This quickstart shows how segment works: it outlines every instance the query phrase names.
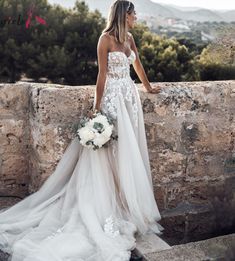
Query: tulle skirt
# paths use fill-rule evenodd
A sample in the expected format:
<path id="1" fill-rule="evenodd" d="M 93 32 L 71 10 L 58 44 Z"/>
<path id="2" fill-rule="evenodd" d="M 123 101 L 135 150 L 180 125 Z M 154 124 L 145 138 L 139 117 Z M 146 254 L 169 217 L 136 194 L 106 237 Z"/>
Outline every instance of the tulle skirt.
<path id="1" fill-rule="evenodd" d="M 118 136 L 118 140 L 111 143 L 109 147 L 96 150 L 86 148 L 81 145 L 76 137 L 71 141 L 54 171 L 37 192 L 30 195 L 18 203 L 11 207 L 1 210 L 0 215 L 0 250 L 10 253 L 10 261 L 127 261 L 130 257 L 130 251 L 136 247 L 136 234 L 155 233 L 160 234 L 163 229 L 157 222 L 161 218 L 154 198 L 142 108 L 137 88 L 133 81 L 122 83 L 125 88 L 132 88 L 132 100 L 127 99 L 126 92 L 119 91 L 114 98 L 115 108 L 115 126 Z M 109 96 L 107 92 L 104 96 L 101 108 L 107 114 L 111 104 L 104 98 Z M 106 85 L 109 91 L 115 84 L 111 83 Z M 135 102 L 133 107 L 133 98 Z"/>

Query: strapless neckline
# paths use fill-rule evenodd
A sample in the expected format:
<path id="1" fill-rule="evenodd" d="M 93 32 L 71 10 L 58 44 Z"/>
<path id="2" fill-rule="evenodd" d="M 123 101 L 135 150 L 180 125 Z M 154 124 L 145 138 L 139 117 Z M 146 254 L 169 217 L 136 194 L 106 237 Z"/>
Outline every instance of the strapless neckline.
<path id="1" fill-rule="evenodd" d="M 107 54 L 118 53 L 122 53 L 128 60 L 131 56 L 133 52 L 134 54 L 134 52 L 132 49 L 131 52 L 129 56 L 127 56 L 124 52 L 120 51 L 111 51 Z"/>

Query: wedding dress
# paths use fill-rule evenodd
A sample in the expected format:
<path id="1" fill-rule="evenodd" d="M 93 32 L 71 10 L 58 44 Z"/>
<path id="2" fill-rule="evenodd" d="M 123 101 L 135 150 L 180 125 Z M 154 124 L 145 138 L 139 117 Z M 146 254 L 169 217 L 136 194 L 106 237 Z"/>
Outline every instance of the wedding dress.
<path id="1" fill-rule="evenodd" d="M 0 250 L 10 253 L 10 261 L 129 261 L 131 251 L 136 247 L 136 236 L 147 233 L 154 233 L 161 234 L 163 227 L 156 222 L 161 218 L 154 197 L 145 132 L 143 113 L 137 87 L 130 76 L 130 66 L 136 58 L 133 50 L 128 58 L 125 53 L 118 51 L 108 52 L 108 69 L 104 92 L 101 103 L 101 110 L 115 119 L 115 130 L 118 135 L 118 140 L 113 140 L 109 147 L 96 150 L 86 148 L 81 145 L 75 136 L 66 149 L 55 170 L 37 192 L 30 195 L 13 206 L 0 211 Z"/>

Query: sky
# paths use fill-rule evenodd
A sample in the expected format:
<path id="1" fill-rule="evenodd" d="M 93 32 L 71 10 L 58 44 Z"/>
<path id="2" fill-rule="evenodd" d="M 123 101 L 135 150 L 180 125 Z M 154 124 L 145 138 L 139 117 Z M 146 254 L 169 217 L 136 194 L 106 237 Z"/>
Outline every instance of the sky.
<path id="1" fill-rule="evenodd" d="M 219 0 L 221 1 L 215 0 L 174 0 L 151 0 L 154 2 L 167 4 L 171 4 L 186 7 L 201 7 L 209 9 L 235 10 L 235 1 L 231 0 Z"/>
<path id="2" fill-rule="evenodd" d="M 235 1 L 233 0 L 219 0 L 221 1 L 215 0 L 151 0 L 151 1 L 159 3 L 167 4 L 171 4 L 186 7 L 200 7 L 209 9 L 226 10 L 235 10 Z M 73 3 L 76 1 L 74 0 L 69 0 L 65 1 L 61 0 L 49 0 L 50 3 L 58 3 L 64 6 L 73 6 Z M 96 0 L 94 1 L 98 1 L 100 0 Z"/>

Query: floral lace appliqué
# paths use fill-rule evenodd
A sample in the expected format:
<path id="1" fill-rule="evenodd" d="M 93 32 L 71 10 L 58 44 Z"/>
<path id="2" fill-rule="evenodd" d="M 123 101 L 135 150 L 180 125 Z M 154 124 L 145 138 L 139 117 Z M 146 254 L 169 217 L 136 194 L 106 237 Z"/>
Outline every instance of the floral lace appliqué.
<path id="1" fill-rule="evenodd" d="M 54 232 L 50 234 L 52 235 L 50 235 L 45 239 L 49 240 L 55 237 L 56 235 L 60 234 L 63 230 L 63 228 L 60 228 L 58 229 Z"/>
<path id="2" fill-rule="evenodd" d="M 104 226 L 104 232 L 111 237 L 113 237 L 113 238 L 119 235 L 120 233 L 119 229 L 118 228 L 118 224 L 115 218 L 111 215 L 110 217 L 106 218 Z"/>
<path id="3" fill-rule="evenodd" d="M 132 51 L 130 56 L 128 58 L 125 53 L 119 52 L 110 52 L 108 58 L 108 69 L 106 83 L 101 105 L 103 111 L 109 115 L 116 120 L 117 114 L 117 105 L 118 99 L 121 95 L 121 99 L 125 102 L 129 102 L 131 106 L 134 120 L 134 123 L 137 128 L 138 124 L 138 110 L 136 93 L 138 90 L 130 76 L 130 65 L 135 59 L 135 53 Z"/>

